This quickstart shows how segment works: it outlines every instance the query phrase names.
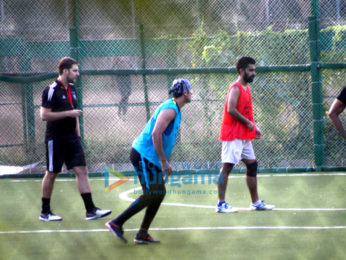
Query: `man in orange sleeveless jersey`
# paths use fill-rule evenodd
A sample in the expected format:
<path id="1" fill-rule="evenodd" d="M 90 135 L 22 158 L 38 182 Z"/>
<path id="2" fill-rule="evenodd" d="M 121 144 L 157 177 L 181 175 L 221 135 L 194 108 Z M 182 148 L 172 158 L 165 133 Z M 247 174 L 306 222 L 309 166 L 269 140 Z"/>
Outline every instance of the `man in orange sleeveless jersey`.
<path id="1" fill-rule="evenodd" d="M 274 205 L 269 205 L 260 200 L 257 191 L 257 162 L 252 145 L 251 140 L 261 138 L 262 134 L 259 128 L 255 125 L 253 113 L 252 98 L 248 83 L 252 82 L 256 74 L 255 70 L 256 68 L 254 59 L 250 57 L 242 57 L 237 61 L 236 68 L 239 75 L 238 80 L 231 85 L 228 91 L 226 99 L 223 117 L 220 134 L 220 139 L 222 142 L 222 168 L 218 180 L 218 196 L 219 200 L 216 208 L 216 212 L 221 213 L 226 213 L 237 212 L 225 200 L 225 196 L 229 174 L 235 165 L 242 161 L 245 163 L 247 169 L 246 174 L 246 182 L 250 192 L 252 202 L 249 209 L 256 210 L 270 210 L 274 208 Z"/>

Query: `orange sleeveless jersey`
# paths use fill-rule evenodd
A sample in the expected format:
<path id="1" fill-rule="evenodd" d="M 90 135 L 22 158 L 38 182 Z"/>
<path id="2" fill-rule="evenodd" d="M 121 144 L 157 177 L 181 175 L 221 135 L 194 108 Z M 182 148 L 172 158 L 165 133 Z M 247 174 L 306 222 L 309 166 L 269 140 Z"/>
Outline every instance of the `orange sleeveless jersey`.
<path id="1" fill-rule="evenodd" d="M 252 102 L 252 98 L 249 86 L 246 86 L 246 91 L 239 82 L 234 82 L 230 87 L 227 94 L 221 128 L 219 139 L 222 141 L 231 141 L 235 139 L 250 140 L 255 139 L 255 126 L 253 131 L 250 131 L 248 127 L 239 121 L 234 119 L 227 111 L 228 105 L 229 96 L 231 89 L 236 85 L 239 89 L 239 95 L 238 102 L 236 108 L 239 112 L 241 114 L 252 122 L 254 123 L 253 109 Z"/>

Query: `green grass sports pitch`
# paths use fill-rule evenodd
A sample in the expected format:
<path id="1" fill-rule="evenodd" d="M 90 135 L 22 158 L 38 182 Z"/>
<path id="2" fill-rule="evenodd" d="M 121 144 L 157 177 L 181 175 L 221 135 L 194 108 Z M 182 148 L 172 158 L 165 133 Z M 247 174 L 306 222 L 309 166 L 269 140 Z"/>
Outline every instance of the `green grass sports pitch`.
<path id="1" fill-rule="evenodd" d="M 263 212 L 249 211 L 250 198 L 245 184 L 244 175 L 234 174 L 230 176 L 226 198 L 240 212 L 228 214 L 216 214 L 214 208 L 217 201 L 216 185 L 208 182 L 177 185 L 166 184 L 167 194 L 161 207 L 151 226 L 150 234 L 162 243 L 151 245 L 135 245 L 132 241 L 142 220 L 144 210 L 124 224 L 125 237 L 129 240 L 129 244 L 124 244 L 110 233 L 105 227 L 105 222 L 116 217 L 139 195 L 138 184 L 131 180 L 108 192 L 104 192 L 104 178 L 90 178 L 94 200 L 99 207 L 112 209 L 112 214 L 103 219 L 86 222 L 83 202 L 77 191 L 74 178 L 58 178 L 55 184 L 51 204 L 53 212 L 62 216 L 64 221 L 44 223 L 38 220 L 41 204 L 40 186 L 42 179 L 0 179 L 0 259 L 170 259 L 346 259 L 346 185 L 346 173 L 315 173 L 297 174 L 259 174 L 258 178 L 260 198 L 276 206 L 275 210 Z"/>

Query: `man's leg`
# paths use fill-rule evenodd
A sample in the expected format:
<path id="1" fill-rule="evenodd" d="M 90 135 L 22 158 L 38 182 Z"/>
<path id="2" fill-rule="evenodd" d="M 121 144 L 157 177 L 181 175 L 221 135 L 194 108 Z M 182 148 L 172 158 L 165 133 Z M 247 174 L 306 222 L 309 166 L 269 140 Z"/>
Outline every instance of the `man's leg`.
<path id="1" fill-rule="evenodd" d="M 123 213 L 119 215 L 116 219 L 112 220 L 112 223 L 117 225 L 120 227 L 130 218 L 149 205 L 150 201 L 149 187 L 147 187 L 147 181 L 145 176 L 149 176 L 151 168 L 148 169 L 148 161 L 141 156 L 134 148 L 131 148 L 130 153 L 130 160 L 133 165 L 137 176 L 142 187 L 143 194 L 132 203 Z"/>
<path id="2" fill-rule="evenodd" d="M 121 214 L 115 219 L 112 221 L 120 226 L 121 226 L 129 219 L 143 209 L 149 205 L 150 201 L 150 196 L 147 194 L 143 194 L 138 198 Z"/>
<path id="3" fill-rule="evenodd" d="M 246 175 L 246 183 L 248 187 L 250 194 L 252 202 L 253 203 L 257 202 L 259 199 L 257 188 L 257 161 L 255 160 L 243 160 L 243 161 L 246 165 L 247 170 Z"/>
<path id="4" fill-rule="evenodd" d="M 219 200 L 217 205 L 216 208 L 216 212 L 219 213 L 228 213 L 237 212 L 237 210 L 233 209 L 225 200 L 225 196 L 227 188 L 229 174 L 233 168 L 234 164 L 228 163 L 223 163 L 222 166 L 218 179 L 218 196 Z"/>
<path id="5" fill-rule="evenodd" d="M 230 206 L 225 200 L 226 193 L 229 175 L 233 168 L 235 164 L 239 162 L 240 158 L 241 144 L 241 140 L 236 139 L 232 141 L 222 141 L 221 159 L 222 163 L 222 168 L 218 177 L 218 197 L 219 201 L 216 207 L 216 213 L 227 213 L 238 212 Z"/>
<path id="6" fill-rule="evenodd" d="M 149 162 L 143 158 L 143 162 L 141 155 L 132 147 L 130 155 L 130 159 L 135 169 L 136 174 L 141 184 L 142 188 L 143 194 L 137 199 L 121 214 L 115 219 L 106 223 L 106 227 L 116 236 L 124 242 L 128 242 L 127 241 L 123 234 L 124 234 L 122 227 L 125 222 L 143 209 L 152 205 L 153 195 L 152 190 L 154 185 L 146 182 L 153 179 L 153 167 L 148 167 Z M 152 218 L 154 217 L 159 207 L 158 205 L 155 211 L 153 209 L 148 212 L 147 209 L 144 219 L 147 218 L 147 222 L 143 220 L 142 226 L 146 222 L 150 224 L 152 220 L 148 213 L 154 213 Z M 165 184 L 162 182 L 163 188 Z M 146 175 L 149 178 L 145 178 Z"/>
<path id="7" fill-rule="evenodd" d="M 86 215 L 86 220 L 90 220 L 106 216 L 110 214 L 112 212 L 109 210 L 103 210 L 96 207 L 93 202 L 92 198 L 90 185 L 88 175 L 88 171 L 86 166 L 74 166 L 73 170 L 76 176 L 77 187 L 84 202 L 85 207 L 87 212 Z"/>
<path id="8" fill-rule="evenodd" d="M 78 189 L 83 200 L 86 210 L 86 220 L 91 220 L 106 216 L 112 212 L 109 210 L 103 210 L 96 207 L 93 202 L 92 198 L 90 185 L 88 175 L 88 170 L 86 165 L 84 152 L 79 138 L 75 136 L 70 138 L 67 142 L 65 149 L 66 155 L 65 162 L 68 169 L 73 169 L 76 176 L 76 180 Z"/>
<path id="9" fill-rule="evenodd" d="M 142 187 L 143 194 L 137 199 L 120 215 L 115 219 L 112 221 L 115 223 L 120 226 L 121 226 L 129 219 L 143 209 L 150 206 L 155 204 L 156 205 L 157 209 L 156 208 L 154 216 L 155 215 L 161 202 L 162 201 L 165 194 L 162 195 L 154 193 L 157 185 L 153 184 L 149 184 L 149 190 L 146 184 L 146 181 L 143 172 L 137 171 L 136 173 L 138 177 Z M 148 174 L 152 177 L 153 174 L 150 169 L 148 169 L 147 170 L 147 174 Z M 162 181 L 163 189 L 165 192 L 165 188 L 163 182 Z M 147 161 L 146 163 L 146 167 L 148 168 L 147 165 Z M 146 213 L 144 218 L 146 218 Z M 159 204 L 158 207 L 156 204 Z M 148 228 L 150 224 L 151 223 L 149 223 Z"/>
<path id="10" fill-rule="evenodd" d="M 52 192 L 54 187 L 54 183 L 57 176 L 57 173 L 52 173 L 48 171 L 46 171 L 45 175 L 42 181 L 41 189 L 42 193 L 42 198 L 51 198 Z"/>
<path id="11" fill-rule="evenodd" d="M 88 171 L 86 166 L 77 166 L 73 168 L 73 170 L 76 176 L 76 181 L 78 189 L 80 193 L 80 194 L 91 193 L 91 190 L 88 175 Z"/>
<path id="12" fill-rule="evenodd" d="M 156 167 L 153 167 L 151 174 L 155 181 L 149 180 L 151 181 L 150 188 L 148 192 L 149 198 L 148 202 L 149 202 L 141 225 L 139 231 L 136 235 L 134 242 L 138 244 L 159 243 L 161 241 L 153 239 L 148 233 L 149 228 L 158 211 L 166 193 L 165 183 L 164 182 L 163 175 L 164 173 L 159 171 L 161 170 Z"/>
<path id="13" fill-rule="evenodd" d="M 164 177 L 164 173 L 160 171 L 161 170 L 156 167 L 154 168 L 156 168 L 153 175 L 156 180 L 155 183 L 151 184 L 150 187 L 150 195 L 149 204 L 147 207 L 140 229 L 148 231 L 149 228 L 166 194 L 166 191 Z"/>
<path id="14" fill-rule="evenodd" d="M 73 170 L 76 176 L 76 180 L 77 186 L 81 196 L 82 196 L 85 206 L 87 212 L 91 212 L 96 208 L 93 202 L 91 194 L 91 190 L 89 181 L 88 176 L 88 171 L 86 166 L 77 166 L 73 168 Z"/>
<path id="15" fill-rule="evenodd" d="M 143 230 L 148 231 L 149 228 L 153 220 L 157 213 L 162 201 L 163 201 L 165 195 L 164 194 L 162 195 L 156 195 L 150 199 L 151 203 L 147 207 L 140 229 Z"/>
<path id="16" fill-rule="evenodd" d="M 125 222 L 133 216 L 149 205 L 149 197 L 147 193 L 146 186 L 142 184 L 143 194 L 138 198 L 122 213 L 116 218 L 110 221 L 108 221 L 105 225 L 109 231 L 110 231 L 124 242 L 127 243 L 127 239 L 124 236 L 124 232 L 122 227 Z"/>
<path id="17" fill-rule="evenodd" d="M 255 160 L 243 160 L 246 165 L 247 169 L 246 177 L 246 181 L 250 194 L 252 202 L 251 206 L 249 207 L 253 210 L 271 210 L 276 206 L 264 203 L 264 201 L 260 200 L 258 195 L 257 186 L 257 161 Z"/>
<path id="18" fill-rule="evenodd" d="M 134 237 L 134 241 L 137 245 L 138 244 L 159 243 L 161 241 L 155 239 L 149 235 L 148 231 L 150 226 L 158 211 L 163 200 L 165 195 L 164 194 L 162 195 L 158 195 L 152 196 L 150 204 L 147 206 L 146 210 L 140 229 L 136 235 L 135 239 Z"/>
<path id="19" fill-rule="evenodd" d="M 50 205 L 50 200 L 51 198 L 55 180 L 62 167 L 63 161 L 62 153 L 60 152 L 60 148 L 59 143 L 54 142 L 54 140 L 47 140 L 49 141 L 45 144 L 46 148 L 46 172 L 41 184 L 42 206 L 41 215 L 40 213 L 39 219 L 43 221 L 59 221 L 63 219 L 59 216 L 55 215 L 51 212 Z"/>
<path id="20" fill-rule="evenodd" d="M 234 164 L 227 163 L 223 163 L 222 166 L 218 179 L 218 197 L 219 201 L 225 201 L 225 195 L 227 187 L 228 179 L 228 177 L 233 168 Z"/>
<path id="21" fill-rule="evenodd" d="M 56 215 L 51 212 L 50 205 L 50 201 L 52 193 L 54 187 L 54 183 L 57 176 L 57 173 L 53 173 L 48 171 L 46 171 L 45 175 L 42 181 L 41 187 L 42 199 L 42 208 L 41 213 L 39 219 L 43 221 L 61 221 L 62 219 L 61 217 Z"/>
<path id="22" fill-rule="evenodd" d="M 41 187 L 42 199 L 42 213 L 49 213 L 50 211 L 50 200 L 54 186 L 54 184 L 57 174 L 46 171 L 45 175 L 42 181 Z"/>

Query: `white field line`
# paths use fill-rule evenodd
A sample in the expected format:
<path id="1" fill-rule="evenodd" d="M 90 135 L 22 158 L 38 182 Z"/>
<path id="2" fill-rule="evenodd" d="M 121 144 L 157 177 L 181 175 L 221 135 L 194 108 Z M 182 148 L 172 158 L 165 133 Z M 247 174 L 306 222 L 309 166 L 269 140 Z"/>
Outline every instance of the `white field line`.
<path id="1" fill-rule="evenodd" d="M 296 174 L 259 174 L 258 177 L 260 178 L 265 177 L 263 178 L 272 177 L 305 177 L 328 176 L 346 176 L 346 173 L 298 173 Z M 346 211 L 346 208 L 276 208 L 273 210 L 280 211 Z M 200 208 L 213 209 L 216 207 L 213 205 L 199 205 L 195 204 L 175 203 L 171 203 L 165 202 L 161 205 L 170 206 L 187 207 L 196 208 Z M 137 187 L 123 192 L 118 195 L 122 200 L 132 202 L 135 200 L 129 197 L 129 194 L 135 192 L 133 191 L 141 190 L 141 187 Z M 56 181 L 65 182 L 75 181 L 74 178 L 65 178 L 61 179 L 57 179 Z M 12 182 L 25 182 L 30 181 L 41 182 L 41 179 L 35 179 L 33 180 L 12 180 Z M 251 210 L 247 207 L 233 207 L 237 210 L 242 211 L 248 211 Z M 90 180 L 95 181 L 104 181 L 104 178 L 90 178 Z M 228 178 L 243 178 L 243 175 L 232 175 Z M 109 178 L 110 181 L 115 180 L 113 181 L 120 180 L 117 178 Z M 199 176 L 198 181 L 202 180 L 201 176 Z M 131 181 L 135 180 L 132 177 L 130 180 Z"/>
<path id="2" fill-rule="evenodd" d="M 346 208 L 275 208 L 272 210 L 279 211 L 346 211 Z M 176 203 L 172 203 L 164 202 L 160 205 L 171 206 L 185 207 L 200 208 L 215 209 L 215 205 L 200 205 L 196 204 Z M 123 192 L 119 194 L 119 198 L 125 201 L 126 201 L 132 202 L 136 200 L 130 197 L 129 198 L 129 194 L 142 189 L 140 188 L 142 187 L 138 187 Z M 243 208 L 245 207 L 235 207 L 233 206 L 234 209 L 241 211 L 250 211 L 249 207 Z"/>
<path id="3" fill-rule="evenodd" d="M 346 229 L 346 226 L 226 226 L 222 227 L 178 227 L 156 228 L 150 228 L 150 230 L 155 231 L 179 231 L 202 230 L 333 230 L 337 230 Z M 56 230 L 30 230 L 8 231 L 0 231 L 0 235 L 13 234 L 36 234 L 57 233 L 80 233 L 103 232 L 109 232 L 108 229 L 84 229 Z M 137 232 L 138 228 L 136 229 L 124 229 L 125 232 Z"/>
<path id="4" fill-rule="evenodd" d="M 200 230 L 326 230 L 333 229 L 335 230 L 346 229 L 346 226 L 234 226 L 230 227 L 183 227 L 161 228 L 150 228 L 154 231 L 177 231 Z M 107 232 L 107 229 L 82 229 L 78 230 L 33 230 L 11 231 L 0 231 L 0 235 L 5 234 L 34 234 L 57 233 L 78 233 L 101 232 Z M 331 174 L 268 174 L 258 175 L 258 177 L 280 177 L 287 176 L 291 177 L 320 176 L 345 176 L 346 173 L 335 173 Z M 292 211 L 345 211 L 346 208 L 276 208 L 273 210 Z M 215 209 L 216 206 L 190 204 L 176 203 L 162 203 L 162 205 L 173 206 Z M 127 195 L 141 189 L 141 186 L 121 193 L 119 196 L 123 200 L 132 202 L 134 200 Z M 26 182 L 31 181 L 40 182 L 41 178 L 37 180 L 12 180 L 12 182 Z M 57 181 L 65 182 L 76 181 L 73 179 L 68 178 L 64 179 L 57 179 Z M 104 181 L 104 178 L 91 178 L 92 181 Z M 126 232 L 137 232 L 139 229 L 125 229 Z M 229 178 L 243 178 L 242 174 L 234 176 L 229 176 Z M 233 207 L 238 210 L 249 210 L 249 208 Z M 110 178 L 110 180 L 118 180 L 114 178 Z"/>
<path id="5" fill-rule="evenodd" d="M 326 176 L 346 176 L 346 173 L 300 173 L 284 174 L 280 173 L 276 174 L 275 173 L 273 174 L 258 174 L 257 176 L 258 178 L 277 177 L 307 177 Z M 11 180 L 11 182 L 19 183 L 22 182 L 40 182 L 43 180 L 41 179 L 27 179 L 23 180 L 19 179 Z M 75 178 L 57 178 L 56 181 L 59 182 L 75 182 Z M 233 175 L 229 176 L 229 179 L 244 178 L 244 174 L 236 174 L 238 175 Z M 89 178 L 90 181 L 104 181 L 104 178 Z M 111 181 L 115 181 L 120 179 L 111 177 L 108 179 Z M 200 174 L 196 173 L 198 175 L 198 180 L 202 179 Z M 206 180 L 208 177 L 208 175 L 205 175 L 204 179 Z M 129 181 L 134 181 L 134 178 L 130 178 Z"/>

